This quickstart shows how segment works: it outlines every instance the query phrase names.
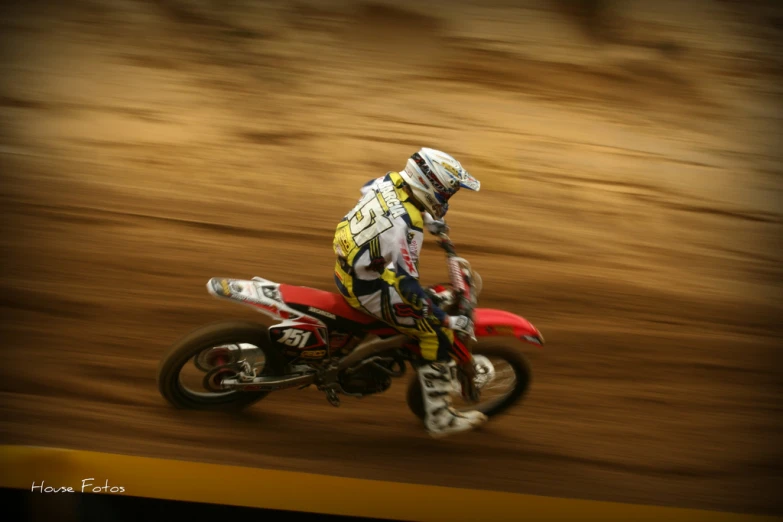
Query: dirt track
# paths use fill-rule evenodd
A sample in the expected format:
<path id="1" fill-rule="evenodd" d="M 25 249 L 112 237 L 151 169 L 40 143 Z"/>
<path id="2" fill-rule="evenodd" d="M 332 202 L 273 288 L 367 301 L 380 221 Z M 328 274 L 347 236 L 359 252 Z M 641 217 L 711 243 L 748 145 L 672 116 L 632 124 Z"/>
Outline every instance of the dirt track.
<path id="1" fill-rule="evenodd" d="M 673 2 L 629 2 L 621 13 L 602 14 L 587 26 L 546 2 L 432 9 L 432 18 L 363 3 L 330 8 L 323 2 L 287 7 L 270 2 L 215 11 L 208 2 L 36 2 L 36 8 L 4 10 L 0 145 L 2 179 L 3 317 L 2 442 L 52 445 L 392 480 L 562 496 L 782 514 L 781 426 L 781 250 L 780 49 L 773 46 L 781 13 L 739 8 L 733 2 L 693 2 L 687 12 Z M 451 151 L 484 183 L 481 193 L 457 195 L 450 218 L 455 242 L 485 279 L 483 306 L 507 309 L 527 317 L 543 331 L 549 346 L 531 356 L 536 380 L 526 403 L 480 432 L 441 442 L 429 440 L 404 407 L 402 384 L 383 396 L 332 408 L 319 392 L 285 392 L 259 404 L 242 417 L 173 412 L 155 390 L 155 369 L 161 352 L 180 335 L 209 320 L 259 315 L 208 298 L 203 285 L 210 276 L 261 277 L 331 290 L 331 233 L 366 178 L 402 167 L 405 157 L 422 144 Z M 427 282 L 446 278 L 439 251 L 427 245 L 422 263 Z"/>

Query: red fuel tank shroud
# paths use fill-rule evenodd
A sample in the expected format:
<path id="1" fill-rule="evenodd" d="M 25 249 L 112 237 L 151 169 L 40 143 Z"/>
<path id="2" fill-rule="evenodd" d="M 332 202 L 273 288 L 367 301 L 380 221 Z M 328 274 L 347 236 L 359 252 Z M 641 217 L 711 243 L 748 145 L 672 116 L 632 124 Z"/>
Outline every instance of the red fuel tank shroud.
<path id="1" fill-rule="evenodd" d="M 523 341 L 542 346 L 544 342 L 543 336 L 535 326 L 521 316 L 500 309 L 476 308 L 474 312 L 475 332 L 476 337 L 501 336 L 511 336 L 516 337 Z M 378 321 L 374 318 L 350 307 L 339 294 L 312 288 L 282 284 L 279 287 L 283 300 L 289 303 L 311 306 L 327 311 L 343 318 L 367 325 Z M 371 330 L 378 335 L 393 335 L 398 332 L 392 328 L 388 327 Z"/>

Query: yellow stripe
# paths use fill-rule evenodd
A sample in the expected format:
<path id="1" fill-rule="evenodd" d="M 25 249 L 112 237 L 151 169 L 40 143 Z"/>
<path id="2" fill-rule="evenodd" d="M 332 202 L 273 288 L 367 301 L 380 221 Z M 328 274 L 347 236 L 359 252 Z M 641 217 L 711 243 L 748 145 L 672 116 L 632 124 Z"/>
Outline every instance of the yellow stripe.
<path id="1" fill-rule="evenodd" d="M 410 217 L 412 226 L 419 230 L 423 230 L 424 226 L 423 217 L 420 211 L 410 202 L 406 200 L 403 204 L 408 213 L 409 217 Z"/>
<path id="2" fill-rule="evenodd" d="M 386 202 L 386 201 L 381 194 L 382 193 L 377 193 L 377 198 L 384 212 L 388 212 L 389 208 Z"/>
<path id="3" fill-rule="evenodd" d="M 425 319 L 415 321 L 419 330 L 427 333 L 434 334 L 436 334 L 434 330 L 431 326 Z"/>
<path id="4" fill-rule="evenodd" d="M 423 358 L 429 361 L 434 361 L 437 357 L 439 345 L 439 340 L 436 335 L 419 336 L 419 347 Z"/>
<path id="5" fill-rule="evenodd" d="M 124 487 L 124 495 L 338 515 L 427 522 L 444 521 L 567 520 L 702 521 L 726 522 L 743 521 L 773 521 L 781 518 L 697 510 L 542 497 L 530 495 L 356 479 L 301 473 L 73 450 L 20 446 L 0 446 L 0 461 L 3 471 L 0 475 L 0 486 L 30 491 L 33 483 L 55 486 L 70 486 L 77 492 L 81 491 L 82 479 L 89 479 L 96 486 L 104 486 L 107 478 L 110 486 Z"/>

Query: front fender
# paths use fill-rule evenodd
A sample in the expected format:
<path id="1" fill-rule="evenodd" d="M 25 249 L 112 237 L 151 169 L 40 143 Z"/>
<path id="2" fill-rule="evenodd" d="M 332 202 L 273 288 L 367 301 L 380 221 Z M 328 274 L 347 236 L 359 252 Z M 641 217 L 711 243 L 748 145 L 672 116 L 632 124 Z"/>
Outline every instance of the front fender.
<path id="1" fill-rule="evenodd" d="M 476 338 L 499 336 L 513 336 L 525 342 L 541 346 L 545 344 L 544 337 L 534 325 L 520 316 L 503 310 L 482 308 L 478 308 L 474 310 L 474 329 Z"/>

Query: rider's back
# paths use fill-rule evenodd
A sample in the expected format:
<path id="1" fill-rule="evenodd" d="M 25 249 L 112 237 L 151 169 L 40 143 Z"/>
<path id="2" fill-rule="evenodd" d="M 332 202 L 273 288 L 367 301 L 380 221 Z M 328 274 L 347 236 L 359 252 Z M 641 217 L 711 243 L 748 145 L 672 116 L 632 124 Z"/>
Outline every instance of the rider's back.
<path id="1" fill-rule="evenodd" d="M 362 196 L 356 206 L 344 216 L 338 225 L 334 236 L 333 247 L 335 253 L 360 279 L 377 279 L 385 267 L 397 272 L 402 270 L 412 277 L 418 278 L 418 261 L 423 241 L 423 215 L 411 202 L 408 195 L 402 188 L 404 181 L 397 172 L 389 172 L 384 176 L 368 182 L 361 190 Z"/>

